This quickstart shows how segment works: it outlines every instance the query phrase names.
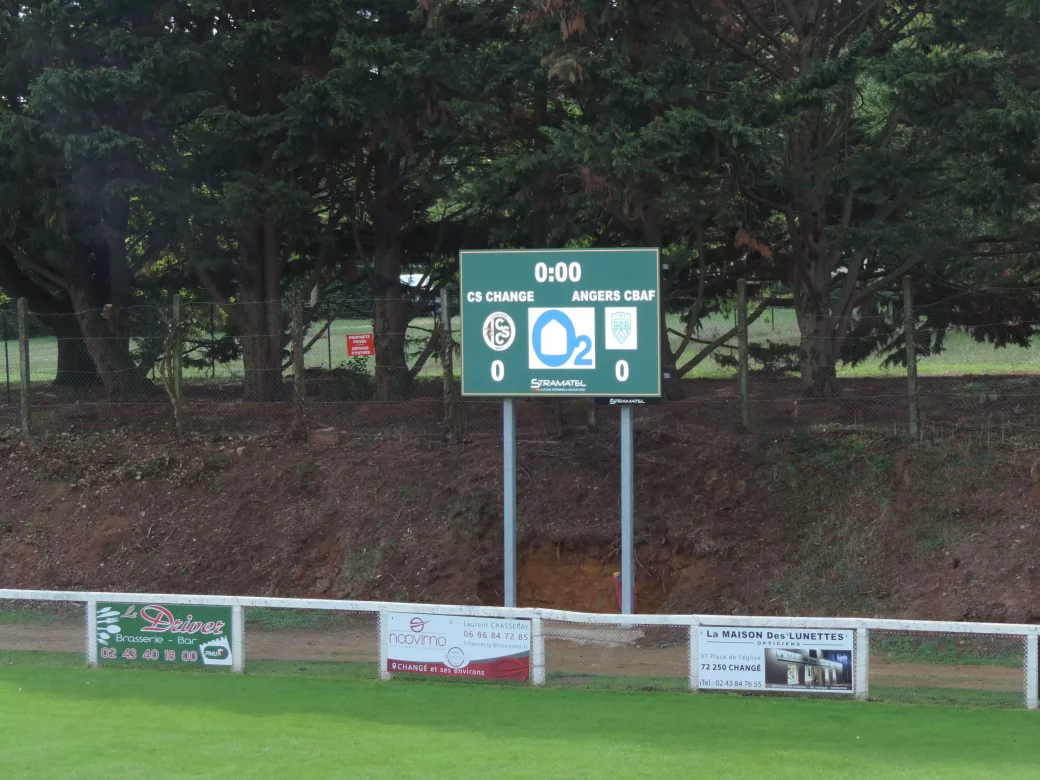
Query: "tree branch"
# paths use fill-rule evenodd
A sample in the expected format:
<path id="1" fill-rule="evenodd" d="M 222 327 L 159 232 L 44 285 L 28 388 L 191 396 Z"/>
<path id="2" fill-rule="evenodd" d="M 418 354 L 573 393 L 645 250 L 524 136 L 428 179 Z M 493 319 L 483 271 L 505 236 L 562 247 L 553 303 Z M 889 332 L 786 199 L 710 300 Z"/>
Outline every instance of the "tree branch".
<path id="1" fill-rule="evenodd" d="M 422 352 L 418 357 L 415 364 L 409 371 L 409 375 L 413 379 L 419 374 L 429 359 L 439 347 L 438 332 L 434 329 Z"/>
<path id="2" fill-rule="evenodd" d="M 865 288 L 855 295 L 851 301 L 850 310 L 858 305 L 879 290 L 894 281 L 904 276 L 917 265 L 921 262 L 921 258 L 914 258 L 907 261 L 895 270 Z"/>
<path id="3" fill-rule="evenodd" d="M 738 327 L 734 327 L 712 342 L 698 342 L 708 344 L 685 364 L 677 369 L 680 377 L 684 376 L 697 365 L 732 338 L 738 331 Z M 746 320 L 748 327 L 763 314 L 769 306 L 769 299 L 763 301 Z"/>
<path id="4" fill-rule="evenodd" d="M 778 81 L 784 81 L 783 75 L 740 46 L 731 41 L 711 24 L 701 18 L 694 8 L 694 4 L 690 2 L 694 22 L 726 47 L 764 72 L 772 76 Z"/>

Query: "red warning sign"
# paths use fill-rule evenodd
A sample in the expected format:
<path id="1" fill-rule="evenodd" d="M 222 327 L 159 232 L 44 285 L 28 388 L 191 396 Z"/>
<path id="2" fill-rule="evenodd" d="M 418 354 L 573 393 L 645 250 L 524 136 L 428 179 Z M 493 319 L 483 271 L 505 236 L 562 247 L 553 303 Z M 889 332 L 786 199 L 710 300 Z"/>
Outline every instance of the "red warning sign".
<path id="1" fill-rule="evenodd" d="M 374 335 L 370 332 L 365 334 L 347 334 L 346 339 L 348 357 L 365 357 L 374 356 Z"/>

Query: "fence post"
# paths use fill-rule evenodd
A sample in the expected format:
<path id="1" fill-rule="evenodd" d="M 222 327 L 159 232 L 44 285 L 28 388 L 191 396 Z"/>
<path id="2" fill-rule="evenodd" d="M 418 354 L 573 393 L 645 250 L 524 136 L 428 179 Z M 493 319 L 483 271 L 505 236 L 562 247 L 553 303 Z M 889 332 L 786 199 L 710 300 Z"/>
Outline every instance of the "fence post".
<path id="1" fill-rule="evenodd" d="M 691 621 L 689 628 L 689 657 L 688 662 L 689 688 L 690 692 L 699 692 L 699 650 L 698 646 L 699 632 L 699 623 L 696 621 Z"/>
<path id="2" fill-rule="evenodd" d="M 244 610 L 242 606 L 232 606 L 231 619 L 232 645 L 232 672 L 237 673 L 244 673 L 245 662 L 244 621 Z"/>
<path id="3" fill-rule="evenodd" d="M 537 614 L 532 618 L 531 625 L 531 684 L 535 686 L 544 686 L 546 682 L 544 630 L 542 617 Z"/>
<path id="4" fill-rule="evenodd" d="M 10 406 L 12 397 L 11 390 L 11 380 L 9 360 L 8 333 L 8 313 L 7 308 L 0 310 L 0 337 L 2 337 L 4 344 L 5 371 L 6 381 L 6 403 Z"/>
<path id="5" fill-rule="evenodd" d="M 181 326 L 181 295 L 178 293 L 173 296 L 172 307 L 172 325 L 174 333 L 172 361 L 174 402 L 179 407 L 183 399 L 183 336 Z"/>
<path id="6" fill-rule="evenodd" d="M 216 304 L 211 302 L 210 307 L 210 352 L 211 374 L 211 379 L 215 379 L 215 322 L 215 312 Z"/>
<path id="7" fill-rule="evenodd" d="M 302 294 L 296 293 L 292 300 L 291 330 L 292 346 L 292 358 L 294 377 L 294 397 L 292 429 L 290 433 L 290 438 L 302 438 L 306 435 L 305 404 L 306 394 L 304 356 L 304 307 Z"/>
<path id="8" fill-rule="evenodd" d="M 450 304 L 450 294 L 446 286 L 441 289 L 440 304 L 440 328 L 439 337 L 443 382 L 445 426 L 446 438 L 450 441 L 458 440 L 461 436 L 461 430 L 459 410 L 459 394 L 454 375 L 453 358 L 453 350 L 454 344 L 451 325 Z"/>
<path id="9" fill-rule="evenodd" d="M 22 435 L 27 437 L 31 434 L 30 361 L 28 329 L 28 307 L 26 298 L 19 298 L 17 305 L 17 321 L 19 344 L 20 398 L 20 422 Z"/>
<path id="10" fill-rule="evenodd" d="M 737 284 L 738 295 L 737 312 L 738 346 L 738 392 L 740 407 L 741 422 L 745 429 L 750 429 L 751 425 L 750 406 L 748 391 L 748 373 L 749 369 L 748 350 L 747 301 L 746 280 L 740 279 Z"/>
<path id="11" fill-rule="evenodd" d="M 387 667 L 388 625 L 387 610 L 381 609 L 378 613 L 379 655 L 379 667 L 378 672 L 380 680 L 392 680 L 392 675 Z"/>
<path id="12" fill-rule="evenodd" d="M 333 370 L 332 345 L 334 319 L 332 313 L 332 307 L 330 302 L 326 300 L 326 305 L 328 317 L 327 344 L 328 368 L 330 372 Z"/>
<path id="13" fill-rule="evenodd" d="M 97 601 L 88 599 L 85 603 L 86 615 L 85 626 L 86 624 L 86 654 L 87 666 L 94 669 L 98 666 L 97 643 Z"/>
<path id="14" fill-rule="evenodd" d="M 1026 708 L 1033 710 L 1040 708 L 1040 651 L 1040 633 L 1034 631 L 1026 636 L 1025 691 Z"/>
<path id="15" fill-rule="evenodd" d="M 853 687 L 855 699 L 866 701 L 869 697 L 869 657 L 870 653 L 869 638 L 869 632 L 866 627 L 856 629 L 856 635 L 854 659 L 854 672 Z"/>
<path id="16" fill-rule="evenodd" d="M 906 343 L 906 353 L 908 388 L 909 412 L 909 431 L 911 435 L 917 435 L 919 428 L 918 388 L 917 383 L 918 371 L 915 337 L 916 321 L 913 311 L 912 282 L 911 276 L 907 275 L 903 277 L 904 321 L 904 332 Z"/>

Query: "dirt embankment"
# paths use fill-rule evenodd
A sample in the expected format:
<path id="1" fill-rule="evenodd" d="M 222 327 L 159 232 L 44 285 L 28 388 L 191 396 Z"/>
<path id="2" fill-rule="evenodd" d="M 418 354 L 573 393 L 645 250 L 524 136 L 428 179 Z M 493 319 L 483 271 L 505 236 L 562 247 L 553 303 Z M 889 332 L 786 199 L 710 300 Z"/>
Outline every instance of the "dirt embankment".
<path id="1" fill-rule="evenodd" d="M 335 446 L 290 445 L 277 438 L 193 440 L 176 445 L 123 428 L 111 433 L 0 441 L 0 586 L 337 597 L 468 603 L 501 602 L 501 451 L 494 437 L 453 445 L 432 441 L 345 439 Z M 913 444 L 891 434 L 847 431 L 765 438 L 700 426 L 696 406 L 681 406 L 640 417 L 637 432 L 637 578 L 640 611 L 782 614 L 843 614 L 1010 621 L 1040 621 L 1038 446 L 1021 439 L 994 444 L 975 434 L 954 432 Z M 618 561 L 618 440 L 609 427 L 560 439 L 524 440 L 519 447 L 520 603 L 605 612 L 617 611 L 612 576 Z"/>

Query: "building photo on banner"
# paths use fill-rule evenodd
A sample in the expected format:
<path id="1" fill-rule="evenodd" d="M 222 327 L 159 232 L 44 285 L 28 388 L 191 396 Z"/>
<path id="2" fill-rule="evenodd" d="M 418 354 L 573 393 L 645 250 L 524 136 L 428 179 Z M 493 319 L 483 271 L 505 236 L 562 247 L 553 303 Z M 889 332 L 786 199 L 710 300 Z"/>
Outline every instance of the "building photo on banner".
<path id="1" fill-rule="evenodd" d="M 833 629 L 700 626 L 698 630 L 698 656 L 699 688 L 713 690 L 806 691 L 851 695 L 853 691 L 854 650 L 855 632 L 849 629 Z"/>
<path id="2" fill-rule="evenodd" d="M 382 640 L 386 674 L 411 674 L 527 681 L 530 675 L 531 636 L 531 619 L 516 619 L 393 612 L 387 612 Z"/>

